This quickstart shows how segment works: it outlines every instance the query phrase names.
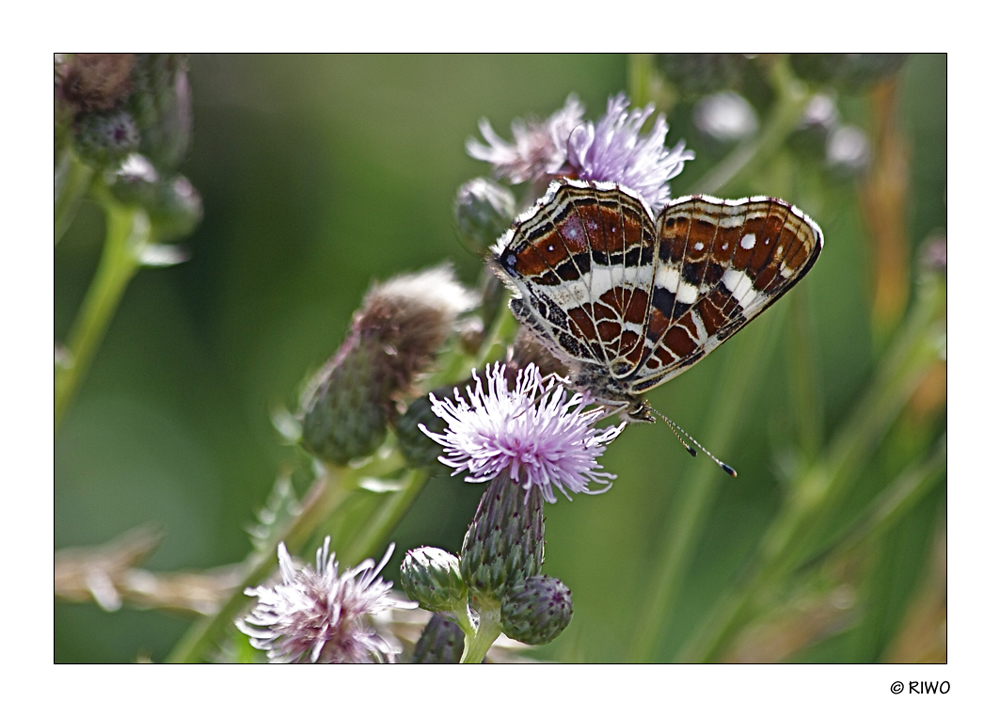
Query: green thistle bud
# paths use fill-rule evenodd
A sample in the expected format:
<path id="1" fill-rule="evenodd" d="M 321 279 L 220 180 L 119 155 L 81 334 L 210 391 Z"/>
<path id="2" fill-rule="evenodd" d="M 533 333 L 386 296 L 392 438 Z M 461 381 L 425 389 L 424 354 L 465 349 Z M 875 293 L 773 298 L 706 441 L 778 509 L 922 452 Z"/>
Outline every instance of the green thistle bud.
<path id="1" fill-rule="evenodd" d="M 150 209 L 150 216 L 157 239 L 161 241 L 175 240 L 188 235 L 198 226 L 203 216 L 203 207 L 200 195 L 187 178 L 181 175 L 175 175 L 171 180 L 160 184 L 156 203 Z"/>
<path id="2" fill-rule="evenodd" d="M 748 59 L 742 54 L 662 54 L 655 57 L 659 68 L 684 97 L 697 97 L 733 87 L 738 83 L 748 63 Z"/>
<path id="3" fill-rule="evenodd" d="M 352 459 L 372 454 L 384 440 L 390 410 L 385 402 L 385 383 L 378 374 L 376 367 L 379 351 L 377 343 L 366 342 L 355 332 L 347 339 L 338 352 L 316 376 L 303 401 L 302 444 L 307 451 L 325 460 L 338 464 L 346 464 Z"/>
<path id="4" fill-rule="evenodd" d="M 924 241 L 921 246 L 919 252 L 921 268 L 926 272 L 943 274 L 946 270 L 947 244 L 946 237 L 942 234 L 933 234 Z"/>
<path id="5" fill-rule="evenodd" d="M 483 254 L 509 227 L 515 215 L 515 197 L 510 190 L 487 178 L 479 177 L 465 183 L 459 188 L 454 207 L 456 226 L 460 237 L 468 247 L 479 254 Z"/>
<path id="6" fill-rule="evenodd" d="M 433 433 L 442 433 L 447 425 L 445 421 L 434 414 L 429 398 L 425 395 L 414 400 L 397 422 L 396 429 L 399 450 L 409 466 L 416 468 L 435 469 L 442 470 L 446 468 L 437 460 L 443 450 L 441 445 L 428 437 L 420 428 L 421 424 Z M 433 392 L 438 399 L 450 393 L 445 389 L 438 389 Z"/>
<path id="7" fill-rule="evenodd" d="M 129 107 L 141 132 L 141 151 L 151 159 L 156 166 L 169 173 L 176 169 L 186 154 L 190 141 L 192 130 L 191 96 L 187 75 L 187 56 L 176 54 L 141 54 L 136 56 L 131 78 L 133 90 L 129 98 Z"/>
<path id="8" fill-rule="evenodd" d="M 498 601 L 509 586 L 538 574 L 544 561 L 544 523 L 541 492 L 532 490 L 526 493 L 522 487 L 510 479 L 508 475 L 503 474 L 490 481 L 464 539 L 460 562 L 461 576 L 475 597 Z"/>
<path id="9" fill-rule="evenodd" d="M 140 138 L 139 131 L 132 116 L 124 109 L 83 113 L 77 116 L 74 129 L 76 149 L 80 159 L 98 169 L 115 168 L 139 148 Z"/>
<path id="10" fill-rule="evenodd" d="M 866 170 L 871 160 L 871 145 L 864 131 L 857 126 L 849 125 L 842 125 L 832 132 L 828 139 L 826 149 L 826 164 L 831 173 L 835 177 L 843 179 L 851 179 L 860 175 Z"/>
<path id="11" fill-rule="evenodd" d="M 817 94 L 811 100 L 805 110 L 798 126 L 791 134 L 788 139 L 788 144 L 791 149 L 803 157 L 814 160 L 823 160 L 826 156 L 826 149 L 831 133 L 837 128 L 839 121 L 838 112 L 835 101 L 829 94 Z"/>
<path id="12" fill-rule="evenodd" d="M 191 233 L 202 219 L 203 211 L 200 195 L 185 177 L 178 175 L 163 181 L 153 164 L 141 154 L 133 154 L 123 163 L 110 187 L 112 193 L 119 202 L 143 207 L 149 213 L 158 241 L 167 241 L 185 236 Z"/>
<path id="13" fill-rule="evenodd" d="M 816 84 L 831 85 L 844 92 L 851 93 L 859 93 L 899 70 L 907 58 L 906 54 L 793 54 L 791 58 L 791 68 L 800 78 Z"/>
<path id="14" fill-rule="evenodd" d="M 541 645 L 551 642 L 567 627 L 572 617 L 573 610 L 570 590 L 557 578 L 545 576 L 534 576 L 508 590 L 504 595 L 501 605 L 501 623 L 504 633 L 510 638 L 532 645 Z"/>
<path id="15" fill-rule="evenodd" d="M 425 627 L 415 647 L 412 663 L 434 663 L 438 664 L 459 663 L 464 650 L 464 634 L 457 624 L 435 613 Z"/>
<path id="16" fill-rule="evenodd" d="M 430 611 L 441 611 L 454 612 L 463 610 L 466 605 L 468 590 L 460 575 L 458 557 L 438 548 L 424 546 L 408 551 L 401 564 L 400 580 L 409 598 L 419 603 L 420 607 Z"/>
<path id="17" fill-rule="evenodd" d="M 383 442 L 388 424 L 396 418 L 396 400 L 411 391 L 414 378 L 428 368 L 437 351 L 453 329 L 456 316 L 473 306 L 473 298 L 455 279 L 450 268 L 442 267 L 411 275 L 401 275 L 373 288 L 354 317 L 349 335 L 340 349 L 316 376 L 304 392 L 302 402 L 302 440 L 304 448 L 323 459 L 340 464 L 372 453 Z"/>
<path id="18" fill-rule="evenodd" d="M 134 54 L 95 54 L 79 53 L 57 64 L 57 97 L 73 105 L 78 111 L 89 112 L 113 109 L 126 98 L 131 88 L 131 75 L 134 63 Z"/>

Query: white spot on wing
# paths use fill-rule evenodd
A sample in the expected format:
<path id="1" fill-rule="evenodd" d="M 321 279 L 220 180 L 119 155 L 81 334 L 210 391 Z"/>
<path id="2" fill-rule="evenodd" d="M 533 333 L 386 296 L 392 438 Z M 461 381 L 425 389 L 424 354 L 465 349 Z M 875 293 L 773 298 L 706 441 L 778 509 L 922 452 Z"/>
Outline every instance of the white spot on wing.
<path id="1" fill-rule="evenodd" d="M 740 245 L 744 250 L 748 250 L 753 249 L 756 243 L 756 236 L 752 233 L 748 233 L 742 237 L 740 241 Z"/>
<path id="2" fill-rule="evenodd" d="M 698 287 L 692 284 L 682 281 L 679 270 L 668 265 L 661 265 L 656 272 L 655 285 L 666 289 L 675 295 L 677 301 L 688 304 L 693 304 L 698 297 Z"/>
<path id="3" fill-rule="evenodd" d="M 752 303 L 758 294 L 753 288 L 752 280 L 747 274 L 729 268 L 723 276 L 722 281 L 724 285 L 732 294 L 737 300 L 743 309 L 747 309 Z"/>

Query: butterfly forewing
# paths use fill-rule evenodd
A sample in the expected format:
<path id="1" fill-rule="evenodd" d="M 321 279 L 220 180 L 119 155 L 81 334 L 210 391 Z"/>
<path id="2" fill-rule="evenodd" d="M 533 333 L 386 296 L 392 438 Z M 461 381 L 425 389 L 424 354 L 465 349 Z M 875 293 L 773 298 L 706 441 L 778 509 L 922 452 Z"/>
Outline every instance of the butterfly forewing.
<path id="1" fill-rule="evenodd" d="M 705 197 L 689 197 L 671 203 L 660 216 L 657 223 L 659 265 L 653 283 L 653 304 L 646 336 L 658 338 L 655 347 L 634 375 L 635 391 L 642 392 L 676 376 L 725 341 L 792 287 L 814 263 L 822 247 L 822 235 L 818 227 L 797 209 L 781 200 L 763 197 L 729 201 Z"/>
<path id="2" fill-rule="evenodd" d="M 554 183 L 533 209 L 520 217 L 495 248 L 494 267 L 521 294 L 510 302 L 515 315 L 558 356 L 576 369 L 574 378 L 597 398 L 615 404 L 634 403 L 638 394 L 672 378 L 705 356 L 794 285 L 814 263 L 823 244 L 820 229 L 799 210 L 780 200 L 762 197 L 731 201 L 695 196 L 671 202 L 656 219 L 638 194 L 617 185 L 563 179 Z"/>

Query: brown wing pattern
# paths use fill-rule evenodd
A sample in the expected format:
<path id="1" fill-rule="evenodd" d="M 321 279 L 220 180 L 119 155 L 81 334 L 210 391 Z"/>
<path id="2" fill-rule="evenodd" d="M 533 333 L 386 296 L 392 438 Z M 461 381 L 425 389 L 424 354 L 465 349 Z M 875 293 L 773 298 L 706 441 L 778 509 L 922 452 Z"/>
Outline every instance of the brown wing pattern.
<path id="1" fill-rule="evenodd" d="M 575 369 L 576 380 L 610 403 L 629 403 L 635 396 L 681 373 L 719 345 L 788 290 L 810 269 L 822 247 L 822 232 L 806 215 L 782 200 L 760 197 L 731 201 L 695 196 L 672 201 L 655 220 L 645 202 L 631 190 L 613 184 L 563 180 L 551 184 L 547 194 L 500 239 L 491 260 L 496 272 L 516 289 L 520 296 L 510 301 L 513 312 L 561 359 Z"/>
<path id="2" fill-rule="evenodd" d="M 519 219 L 507 237 L 501 239 L 502 247 L 493 261 L 503 276 L 513 283 L 521 295 L 511 303 L 516 314 L 534 328 L 541 339 L 571 364 L 593 363 L 614 374 L 624 376 L 636 370 L 642 357 L 642 342 L 648 306 L 648 285 L 652 276 L 651 264 L 656 242 L 655 225 L 647 206 L 633 193 L 610 185 L 600 188 L 588 183 L 561 183 L 553 186 L 533 212 Z"/>
<path id="3" fill-rule="evenodd" d="M 653 345 L 631 378 L 635 392 L 643 392 L 681 373 L 726 340 L 790 289 L 812 267 L 822 249 L 822 234 L 818 227 L 799 210 L 779 199 L 760 197 L 731 201 L 702 197 L 691 197 L 675 201 L 666 208 L 657 221 L 658 263 L 652 286 L 652 304 L 646 337 Z"/>

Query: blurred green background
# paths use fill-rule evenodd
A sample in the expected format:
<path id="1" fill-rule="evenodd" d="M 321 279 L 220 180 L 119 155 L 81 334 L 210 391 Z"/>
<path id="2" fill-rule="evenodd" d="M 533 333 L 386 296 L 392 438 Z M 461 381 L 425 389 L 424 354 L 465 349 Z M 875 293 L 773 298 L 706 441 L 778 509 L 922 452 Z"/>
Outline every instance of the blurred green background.
<path id="1" fill-rule="evenodd" d="M 55 443 L 55 548 L 102 543 L 139 524 L 158 524 L 166 537 L 145 567 L 159 571 L 205 568 L 240 561 L 251 548 L 246 532 L 280 472 L 301 462 L 294 449 L 282 445 L 269 417 L 276 408 L 295 406 L 302 380 L 336 350 L 370 282 L 450 260 L 462 280 L 474 287 L 482 262 L 458 243 L 451 209 L 458 185 L 488 169 L 465 154 L 464 145 L 484 116 L 504 138 L 514 117 L 547 117 L 574 91 L 596 120 L 610 95 L 628 89 L 629 60 L 624 56 L 250 56 L 191 56 L 194 140 L 182 170 L 204 198 L 205 219 L 185 242 L 192 259 L 174 268 L 142 271 L 130 284 Z M 656 562 L 685 488 L 712 475 L 703 528 L 677 592 L 673 614 L 648 659 L 671 659 L 721 592 L 738 578 L 780 505 L 789 481 L 845 420 L 874 375 L 886 342 L 873 302 L 879 255 L 864 213 L 866 175 L 844 176 L 785 152 L 771 169 L 727 187 L 725 195 L 774 194 L 797 204 L 818 222 L 827 236 L 822 257 L 771 322 L 757 321 L 691 371 L 648 394 L 649 401 L 739 470 L 739 479 L 716 478 L 714 464 L 689 457 L 663 424 L 631 426 L 607 451 L 602 464 L 619 476 L 610 492 L 547 506 L 546 573 L 560 578 L 573 592 L 575 618 L 561 638 L 531 655 L 550 660 L 627 661 L 638 615 L 649 599 Z M 943 535 L 943 481 L 851 563 L 862 573 L 780 592 L 761 616 L 759 646 L 784 639 L 798 647 L 781 655 L 784 660 L 833 661 L 915 660 L 898 647 L 915 606 L 944 590 L 934 547 Z M 907 144 L 905 288 L 912 287 L 923 240 L 945 229 L 945 57 L 910 56 L 898 79 L 898 127 Z M 55 604 L 55 661 L 112 662 L 163 658 L 191 621 L 187 618 L 127 608 L 109 614 L 93 605 Z M 426 543 L 457 552 L 483 486 L 437 476 L 395 533 L 398 548 L 386 574 L 395 580 L 404 550 Z M 944 430 L 943 400 L 931 386 L 924 404 L 909 403 L 839 509 L 849 514 L 877 493 Z M 103 214 L 87 202 L 55 252 L 55 339 L 63 340 L 91 279 L 103 240 Z M 728 147 L 699 132 L 683 99 L 669 113 L 668 145 L 683 139 L 698 156 L 671 185 L 675 197 L 690 192 Z M 755 331 L 773 334 L 765 366 L 753 375 L 725 446 L 708 443 L 728 401 L 717 388 L 749 368 L 733 359 L 759 339 Z M 816 426 L 803 428 L 793 385 L 802 350 L 785 329 L 798 321 L 816 358 L 806 394 Z M 877 101 L 860 92 L 839 98 L 840 117 L 877 137 Z"/>

